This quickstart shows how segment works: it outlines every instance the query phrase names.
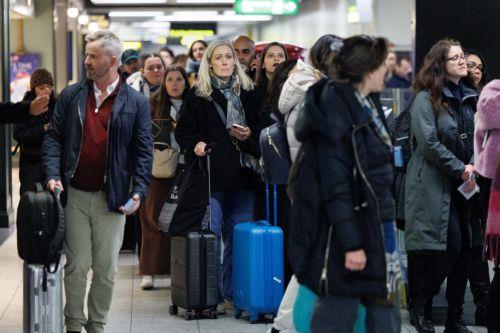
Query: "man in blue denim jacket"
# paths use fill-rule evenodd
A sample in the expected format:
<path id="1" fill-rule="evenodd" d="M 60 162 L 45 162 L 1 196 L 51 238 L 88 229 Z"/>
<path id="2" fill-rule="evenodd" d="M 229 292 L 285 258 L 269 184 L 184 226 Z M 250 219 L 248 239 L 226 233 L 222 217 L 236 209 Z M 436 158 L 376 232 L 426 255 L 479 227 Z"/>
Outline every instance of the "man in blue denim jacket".
<path id="1" fill-rule="evenodd" d="M 138 209 L 147 192 L 152 162 L 151 118 L 149 104 L 146 98 L 127 85 L 117 71 L 122 50 L 121 44 L 117 37 L 108 31 L 100 31 L 86 36 L 85 64 L 87 79 L 64 89 L 55 107 L 54 113 L 43 147 L 47 186 L 50 191 L 62 190 L 62 201 L 65 206 L 66 228 L 64 251 L 66 255 L 65 278 L 66 305 L 64 311 L 67 332 L 80 332 L 83 327 L 90 333 L 103 332 L 111 302 L 118 255 L 123 237 L 126 214 L 132 214 Z M 88 319 L 84 313 L 84 301 L 86 293 L 87 275 L 91 267 L 93 272 L 92 282 L 88 296 Z"/>

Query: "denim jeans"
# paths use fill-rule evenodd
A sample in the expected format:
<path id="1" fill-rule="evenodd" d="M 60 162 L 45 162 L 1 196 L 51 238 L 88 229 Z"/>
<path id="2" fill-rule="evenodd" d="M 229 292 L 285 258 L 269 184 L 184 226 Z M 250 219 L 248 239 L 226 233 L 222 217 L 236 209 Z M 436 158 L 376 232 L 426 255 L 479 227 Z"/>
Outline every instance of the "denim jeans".
<path id="1" fill-rule="evenodd" d="M 213 192 L 210 200 L 212 215 L 212 219 L 211 230 L 217 235 L 217 277 L 218 281 L 219 297 L 232 302 L 233 285 L 232 284 L 232 267 L 233 231 L 236 224 L 243 222 L 248 222 L 253 220 L 253 191 L 244 189 L 230 189 L 225 191 L 219 191 Z M 224 243 L 224 252 L 221 264 L 221 246 L 222 240 Z"/>

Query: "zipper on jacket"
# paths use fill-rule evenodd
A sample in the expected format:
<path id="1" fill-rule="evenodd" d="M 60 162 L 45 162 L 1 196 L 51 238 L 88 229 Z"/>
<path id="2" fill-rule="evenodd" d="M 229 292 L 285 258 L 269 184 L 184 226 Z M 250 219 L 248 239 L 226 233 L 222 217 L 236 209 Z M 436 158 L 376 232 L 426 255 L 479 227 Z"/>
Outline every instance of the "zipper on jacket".
<path id="1" fill-rule="evenodd" d="M 384 253 L 383 259 L 385 264 L 385 275 L 386 281 L 385 285 L 386 289 L 387 297 L 389 297 L 389 286 L 387 280 L 387 263 L 385 259 L 385 255 L 386 251 L 384 241 L 384 235 L 383 228 L 382 224 L 383 222 L 380 215 L 380 207 L 378 199 L 374 190 L 372 186 L 368 180 L 361 166 L 356 144 L 355 140 L 355 136 L 356 132 L 363 128 L 368 126 L 371 121 L 370 121 L 357 127 L 354 127 L 353 131 L 351 134 L 351 141 L 353 148 L 354 153 L 357 166 L 358 166 L 359 172 L 362 178 L 374 199 L 375 201 L 377 211 L 377 215 L 379 222 L 381 225 L 381 238 L 380 242 Z"/>
<path id="2" fill-rule="evenodd" d="M 71 178 L 73 178 L 74 174 L 76 171 L 78 165 L 82 147 L 83 143 L 83 124 L 81 114 L 81 110 L 79 102 L 78 104 L 78 111 L 79 119 L 81 127 L 81 135 L 80 146 L 78 154 L 77 160 L 72 173 Z"/>
<path id="3" fill-rule="evenodd" d="M 328 295 L 329 294 L 328 289 L 328 265 L 329 257 L 331 242 L 332 235 L 333 225 L 330 225 L 329 227 L 327 241 L 325 252 L 324 260 L 320 281 L 320 291 L 324 290 L 326 295 Z"/>
<path id="4" fill-rule="evenodd" d="M 110 116 L 108 120 L 107 136 L 106 155 L 106 166 L 104 174 L 103 183 L 104 187 L 105 187 L 107 179 L 107 174 L 109 167 L 109 160 L 108 155 L 110 138 L 109 131 L 110 133 L 110 128 L 112 113 L 110 113 Z"/>
<path id="5" fill-rule="evenodd" d="M 370 121 L 364 124 L 354 128 L 351 134 L 351 141 L 353 148 L 354 153 L 357 167 L 362 178 L 374 199 L 375 201 L 377 212 L 377 216 L 381 224 L 383 222 L 380 215 L 380 208 L 378 199 L 374 190 L 372 186 L 368 180 L 361 166 L 361 165 L 357 148 L 355 140 L 355 136 L 356 132 L 363 128 L 368 126 L 371 121 L 370 119 Z"/>

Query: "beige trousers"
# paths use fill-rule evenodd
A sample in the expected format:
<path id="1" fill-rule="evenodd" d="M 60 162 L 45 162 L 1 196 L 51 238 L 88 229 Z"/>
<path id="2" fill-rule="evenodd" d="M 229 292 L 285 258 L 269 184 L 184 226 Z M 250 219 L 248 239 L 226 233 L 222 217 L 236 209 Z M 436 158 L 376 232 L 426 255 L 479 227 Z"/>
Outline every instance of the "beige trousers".
<path id="1" fill-rule="evenodd" d="M 66 264 L 64 268 L 64 279 L 66 302 L 64 312 L 67 331 L 81 331 L 83 326 L 88 333 L 103 333 L 112 298 L 119 251 L 122 243 L 125 223 L 125 215 L 111 212 L 108 210 L 105 192 L 87 192 L 68 187 L 68 201 L 65 209 L 66 225 L 66 231 L 63 251 L 66 256 Z M 92 269 L 92 279 L 87 301 L 88 315 L 87 319 L 84 312 L 84 304 L 87 288 L 87 277 L 90 269 Z"/>

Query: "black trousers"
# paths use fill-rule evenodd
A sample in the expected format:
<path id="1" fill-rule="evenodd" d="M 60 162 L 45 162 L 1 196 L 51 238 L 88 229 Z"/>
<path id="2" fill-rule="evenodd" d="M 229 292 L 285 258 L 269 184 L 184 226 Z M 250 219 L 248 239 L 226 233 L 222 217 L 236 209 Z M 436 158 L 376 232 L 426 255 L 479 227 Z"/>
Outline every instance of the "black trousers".
<path id="1" fill-rule="evenodd" d="M 471 292 L 473 296 L 474 304 L 484 307 L 486 306 L 486 298 L 490 282 L 489 269 L 487 260 L 483 259 L 483 251 L 482 247 L 473 247 L 471 250 L 471 263 L 470 267 L 469 280 Z"/>
<path id="2" fill-rule="evenodd" d="M 488 292 L 487 301 L 487 324 L 488 332 L 495 333 L 500 333 L 500 266 L 495 268 L 495 273 Z"/>
<path id="3" fill-rule="evenodd" d="M 484 232 L 486 228 L 486 224 L 488 212 L 489 200 L 491 184 L 491 180 L 483 177 L 479 176 L 477 182 L 481 190 L 473 208 L 476 219 L 475 218 L 476 227 L 474 230 L 479 234 L 475 238 L 480 238 L 475 240 L 471 253 L 471 267 L 469 277 L 469 282 L 474 302 L 477 306 L 486 307 L 486 298 L 490 282 L 488 262 L 483 257 L 483 253 L 482 242 L 478 242 L 484 240 Z"/>
<path id="4" fill-rule="evenodd" d="M 427 301 L 432 301 L 433 297 L 439 292 L 441 285 L 447 277 L 447 284 L 446 297 L 449 305 L 457 306 L 461 307 L 464 302 L 464 298 L 467 282 L 469 276 L 471 256 L 469 227 L 468 226 L 468 213 L 469 205 L 459 193 L 455 191 L 452 195 L 447 237 L 447 251 L 412 251 L 408 252 L 408 272 L 410 295 L 410 303 L 416 299 L 423 299 Z"/>

